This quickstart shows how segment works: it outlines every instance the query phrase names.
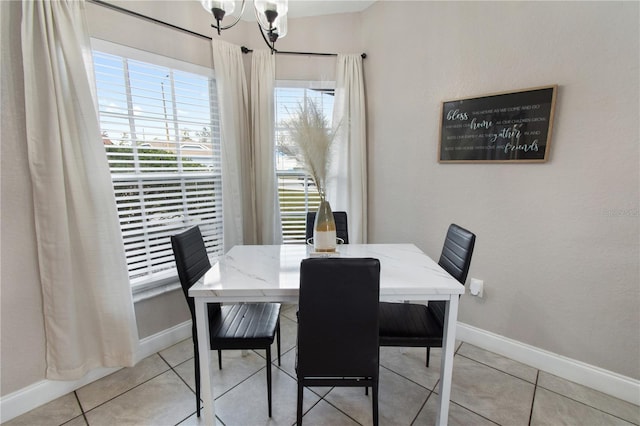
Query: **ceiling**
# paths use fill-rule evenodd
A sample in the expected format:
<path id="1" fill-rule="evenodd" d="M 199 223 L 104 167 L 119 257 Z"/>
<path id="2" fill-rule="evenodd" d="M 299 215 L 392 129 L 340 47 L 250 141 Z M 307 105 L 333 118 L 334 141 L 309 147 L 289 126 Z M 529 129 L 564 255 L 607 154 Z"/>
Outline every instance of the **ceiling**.
<path id="1" fill-rule="evenodd" d="M 360 12 L 368 7 L 376 1 L 374 0 L 356 0 L 344 1 L 322 0 L 289 0 L 289 16 L 293 18 L 311 16 L 315 16 L 342 13 Z"/>
<path id="2" fill-rule="evenodd" d="M 288 17 L 293 18 L 326 15 L 333 14 L 359 12 L 373 4 L 377 0 L 289 0 L 288 7 Z M 252 10 L 245 10 L 242 19 L 249 21 L 255 21 L 255 16 Z M 236 1 L 236 14 L 240 9 L 241 5 L 241 1 Z M 246 4 L 245 9 L 253 9 L 252 4 Z"/>

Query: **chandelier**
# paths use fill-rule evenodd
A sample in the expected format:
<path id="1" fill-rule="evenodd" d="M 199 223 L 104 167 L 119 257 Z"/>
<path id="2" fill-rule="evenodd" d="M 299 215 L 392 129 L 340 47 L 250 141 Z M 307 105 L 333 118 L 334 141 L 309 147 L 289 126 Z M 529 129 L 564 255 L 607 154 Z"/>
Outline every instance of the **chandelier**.
<path id="1" fill-rule="evenodd" d="M 288 0 L 253 0 L 254 9 L 260 32 L 265 42 L 269 47 L 273 53 L 275 50 L 275 42 L 286 35 L 287 31 L 287 22 Z M 221 25 L 225 15 L 231 15 L 235 9 L 235 1 L 231 0 L 200 0 L 203 8 L 213 15 L 216 23 L 210 25 L 217 30 L 219 36 L 222 30 L 228 29 L 236 25 L 241 18 L 244 12 L 247 0 L 242 0 L 241 9 L 234 22 L 225 26 Z"/>

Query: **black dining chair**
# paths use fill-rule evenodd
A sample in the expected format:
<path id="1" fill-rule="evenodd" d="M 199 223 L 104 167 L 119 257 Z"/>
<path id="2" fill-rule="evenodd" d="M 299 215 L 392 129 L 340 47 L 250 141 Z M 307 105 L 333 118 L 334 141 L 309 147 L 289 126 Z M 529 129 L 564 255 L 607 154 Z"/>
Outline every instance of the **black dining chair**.
<path id="1" fill-rule="evenodd" d="M 296 368 L 298 386 L 297 407 L 297 425 L 302 425 L 303 391 L 305 386 L 339 386 L 372 388 L 373 425 L 378 425 L 379 340 L 378 332 L 380 263 L 376 258 L 309 258 L 302 261 L 300 271 L 300 285 L 298 319 L 298 334 Z"/>
<path id="2" fill-rule="evenodd" d="M 344 245 L 349 243 L 348 233 L 347 213 L 344 211 L 335 211 L 333 213 L 336 226 L 336 237 L 342 239 Z M 313 230 L 316 216 L 316 212 L 307 212 L 306 223 L 306 232 L 305 241 L 307 241 L 313 237 Z"/>
<path id="3" fill-rule="evenodd" d="M 228 305 L 223 306 L 218 303 L 207 303 L 210 334 L 210 349 L 218 351 L 219 368 L 222 368 L 222 350 L 266 350 L 267 397 L 269 418 L 272 414 L 271 369 L 271 346 L 277 334 L 278 365 L 280 365 L 281 354 L 280 339 L 280 324 L 279 320 L 280 304 L 276 303 L 252 303 Z M 195 226 L 179 234 L 172 236 L 171 241 L 181 285 L 191 313 L 192 321 L 192 335 L 194 346 L 197 416 L 200 417 L 200 369 L 194 299 L 188 295 L 189 288 L 199 280 L 211 267 L 202 236 L 199 228 Z"/>
<path id="4" fill-rule="evenodd" d="M 427 305 L 406 303 L 380 302 L 380 346 L 416 347 L 426 347 L 426 366 L 429 367 L 430 347 L 442 347 L 446 301 L 430 301 Z M 471 232 L 455 224 L 451 224 L 448 230 L 440 258 L 438 264 L 464 286 L 468 273 L 474 248 L 476 236 Z"/>

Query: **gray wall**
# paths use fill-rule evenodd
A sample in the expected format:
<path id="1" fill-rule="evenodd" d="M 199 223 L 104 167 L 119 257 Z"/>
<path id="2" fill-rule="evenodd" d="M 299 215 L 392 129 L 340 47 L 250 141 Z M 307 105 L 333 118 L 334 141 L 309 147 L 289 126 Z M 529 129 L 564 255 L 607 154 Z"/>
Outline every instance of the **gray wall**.
<path id="1" fill-rule="evenodd" d="M 375 242 L 414 242 L 433 257 L 439 254 L 446 229 L 451 222 L 470 228 L 478 235 L 470 276 L 485 279 L 485 298 L 462 297 L 459 318 L 464 323 L 636 379 L 640 378 L 639 175 L 639 4 L 635 2 L 380 2 L 367 9 L 362 15 L 362 31 L 369 57 L 366 61 L 370 171 L 369 236 Z M 441 100 L 540 86 L 559 84 L 550 161 L 542 164 L 439 164 L 436 159 Z"/>
<path id="2" fill-rule="evenodd" d="M 278 43 L 282 50 L 366 53 L 365 70 L 369 127 L 369 233 L 371 242 L 414 242 L 432 256 L 438 256 L 447 225 L 453 221 L 474 230 L 479 237 L 470 275 L 486 280 L 485 298 L 481 300 L 463 296 L 459 315 L 462 322 L 636 379 L 640 378 L 639 318 L 640 306 L 638 188 L 639 169 L 638 142 L 638 3 L 494 3 L 378 2 L 362 13 L 290 20 L 289 35 Z M 33 209 L 24 142 L 5 139 L 6 125 L 21 126 L 16 120 L 2 122 L 1 324 L 2 396 L 44 379 L 44 337 L 41 301 L 33 236 Z M 440 101 L 447 99 L 556 83 L 560 86 L 550 162 L 543 164 L 439 165 L 436 160 Z M 212 57 L 207 41 L 129 17 L 92 4 L 86 4 L 89 23 L 93 36 L 209 66 Z M 188 319 L 188 311 L 179 291 L 135 304 L 140 337 L 151 335 Z M 204 34 L 211 34 L 210 21 L 197 2 L 127 2 L 117 4 Z M 277 57 L 278 79 L 334 79 L 333 60 L 329 58 Z M 254 23 L 243 23 L 224 33 L 221 39 L 253 48 L 264 48 Z M 9 2 L 12 15 L 2 15 L 2 37 L 19 30 L 19 2 Z M 19 61 L 19 46 L 2 52 L 3 60 Z M 20 117 L 19 85 L 6 93 L 15 95 L 16 117 Z M 611 216 L 616 209 L 636 211 L 635 215 Z"/>

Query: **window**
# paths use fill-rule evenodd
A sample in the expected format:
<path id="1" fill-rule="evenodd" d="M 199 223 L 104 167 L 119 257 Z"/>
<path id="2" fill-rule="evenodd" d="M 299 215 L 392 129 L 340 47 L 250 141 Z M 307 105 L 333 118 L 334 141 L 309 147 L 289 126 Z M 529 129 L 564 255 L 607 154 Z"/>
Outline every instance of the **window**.
<path id="1" fill-rule="evenodd" d="M 102 136 L 111 173 L 125 249 L 130 281 L 134 288 L 147 288 L 166 279 L 175 277 L 175 263 L 169 237 L 190 225 L 200 225 L 209 255 L 216 256 L 223 253 L 222 195 L 219 123 L 215 82 L 211 70 L 105 42 L 94 40 L 92 44 Z"/>
<path id="2" fill-rule="evenodd" d="M 290 118 L 299 105 L 312 99 L 319 106 L 330 124 L 332 119 L 334 95 L 333 82 L 319 82 L 277 81 L 275 92 L 275 118 L 276 170 L 284 244 L 305 243 L 305 225 L 307 212 L 317 210 L 319 203 L 319 195 L 314 183 L 294 157 L 288 152 L 286 147 L 280 143 L 288 136 L 283 123 Z"/>

